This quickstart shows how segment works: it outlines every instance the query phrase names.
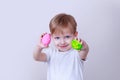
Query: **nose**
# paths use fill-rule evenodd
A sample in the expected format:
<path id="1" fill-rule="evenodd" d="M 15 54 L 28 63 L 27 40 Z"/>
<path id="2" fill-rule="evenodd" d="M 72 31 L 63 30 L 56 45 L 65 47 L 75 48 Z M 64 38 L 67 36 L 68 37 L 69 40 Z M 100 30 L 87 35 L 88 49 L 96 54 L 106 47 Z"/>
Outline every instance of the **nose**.
<path id="1" fill-rule="evenodd" d="M 65 44 L 65 40 L 63 39 L 61 39 L 60 43 L 63 44 Z"/>

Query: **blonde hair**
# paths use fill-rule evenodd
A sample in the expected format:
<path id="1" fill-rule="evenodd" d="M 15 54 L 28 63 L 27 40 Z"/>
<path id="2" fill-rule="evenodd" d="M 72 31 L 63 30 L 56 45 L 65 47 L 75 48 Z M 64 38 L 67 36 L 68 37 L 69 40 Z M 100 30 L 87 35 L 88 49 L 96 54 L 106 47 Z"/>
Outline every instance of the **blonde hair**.
<path id="1" fill-rule="evenodd" d="M 51 34 L 53 34 L 57 32 L 62 33 L 62 30 L 66 28 L 69 28 L 73 34 L 76 32 L 77 23 L 76 22 L 73 16 L 69 15 L 70 14 L 61 13 L 59 14 L 58 14 L 52 18 L 49 24 L 49 26 Z"/>

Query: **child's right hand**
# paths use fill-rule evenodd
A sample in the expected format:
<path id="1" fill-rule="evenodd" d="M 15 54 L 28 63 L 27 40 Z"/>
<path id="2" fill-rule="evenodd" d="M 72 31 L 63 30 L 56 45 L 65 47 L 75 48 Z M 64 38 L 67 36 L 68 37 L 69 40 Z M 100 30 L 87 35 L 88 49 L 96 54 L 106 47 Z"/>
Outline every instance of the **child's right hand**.
<path id="1" fill-rule="evenodd" d="M 40 38 L 39 46 L 42 48 L 47 48 L 48 47 L 51 40 L 50 34 L 46 33 L 43 33 Z"/>

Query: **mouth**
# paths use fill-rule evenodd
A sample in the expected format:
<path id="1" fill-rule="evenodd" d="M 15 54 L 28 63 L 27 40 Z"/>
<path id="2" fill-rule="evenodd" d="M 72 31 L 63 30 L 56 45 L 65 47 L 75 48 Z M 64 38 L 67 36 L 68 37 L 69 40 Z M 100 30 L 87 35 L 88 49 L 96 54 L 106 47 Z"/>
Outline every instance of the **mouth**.
<path id="1" fill-rule="evenodd" d="M 60 45 L 62 46 L 58 46 L 61 48 L 65 48 L 69 45 Z"/>

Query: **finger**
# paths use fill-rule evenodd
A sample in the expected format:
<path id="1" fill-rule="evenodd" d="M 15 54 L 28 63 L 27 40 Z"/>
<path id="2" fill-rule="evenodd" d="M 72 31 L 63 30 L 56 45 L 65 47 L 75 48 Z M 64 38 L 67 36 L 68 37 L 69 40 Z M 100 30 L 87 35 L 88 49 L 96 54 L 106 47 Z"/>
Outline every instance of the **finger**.
<path id="1" fill-rule="evenodd" d="M 81 39 L 79 39 L 79 41 L 83 46 L 83 40 Z"/>
<path id="2" fill-rule="evenodd" d="M 78 40 L 77 36 L 76 38 L 75 36 L 75 40 Z"/>
<path id="3" fill-rule="evenodd" d="M 44 35 L 48 33 L 46 32 L 44 33 L 42 34 Z"/>
<path id="4" fill-rule="evenodd" d="M 81 41 L 80 42 L 83 46 L 83 41 Z"/>
<path id="5" fill-rule="evenodd" d="M 81 42 L 83 40 L 79 38 L 79 42 Z"/>
<path id="6" fill-rule="evenodd" d="M 44 35 L 43 33 L 40 37 L 42 38 Z"/>
<path id="7" fill-rule="evenodd" d="M 42 34 L 41 37 L 41 38 L 46 34 L 48 34 L 46 32 Z"/>

